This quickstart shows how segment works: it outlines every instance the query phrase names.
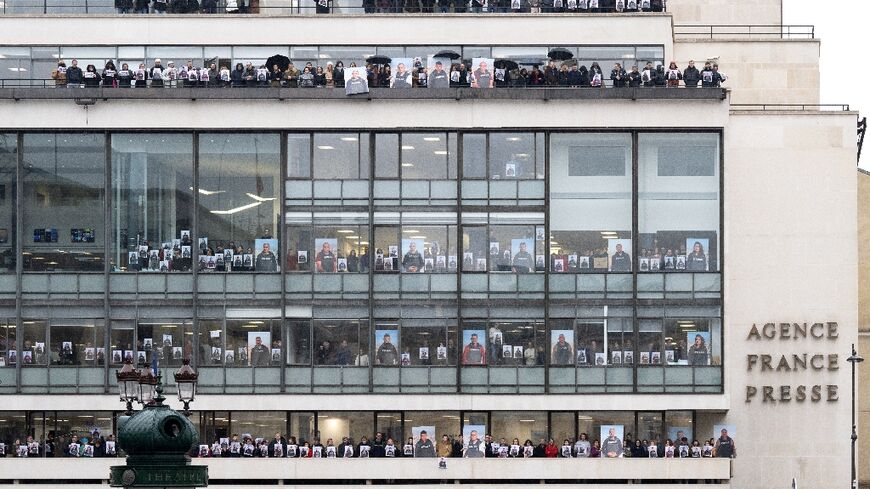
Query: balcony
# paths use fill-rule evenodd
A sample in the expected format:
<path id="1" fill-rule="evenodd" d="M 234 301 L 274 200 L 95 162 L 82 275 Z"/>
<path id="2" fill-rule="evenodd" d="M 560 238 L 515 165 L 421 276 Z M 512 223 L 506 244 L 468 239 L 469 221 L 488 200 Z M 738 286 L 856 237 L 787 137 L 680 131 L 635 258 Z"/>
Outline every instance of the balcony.
<path id="1" fill-rule="evenodd" d="M 413 484 L 417 488 L 437 487 L 441 484 L 541 484 L 545 482 L 597 488 L 622 487 L 637 480 L 650 484 L 684 483 L 684 487 L 725 489 L 730 487 L 731 460 L 727 459 L 529 459 L 447 459 L 447 469 L 439 469 L 437 459 L 231 459 L 223 458 L 218 460 L 194 459 L 193 465 L 209 465 L 209 483 L 213 485 L 232 484 L 233 488 L 261 487 L 265 484 L 293 485 L 303 481 L 313 485 L 382 484 L 389 480 L 392 485 Z M 79 488 L 106 487 L 109 466 L 123 464 L 123 458 L 72 459 L 68 458 L 44 459 L 0 458 L 0 474 L 13 484 L 76 484 Z M 250 485 L 238 484 L 242 477 Z M 337 470 L 342 480 L 336 481 Z"/>
<path id="2" fill-rule="evenodd" d="M 12 87 L 8 81 L 0 81 L 0 100 L 67 100 L 86 105 L 92 105 L 101 101 L 120 100 L 276 100 L 439 100 L 529 100 L 533 101 L 564 100 L 726 100 L 727 89 L 723 88 L 670 89 L 641 87 L 635 88 L 597 88 L 542 87 L 500 88 L 489 89 L 461 88 L 431 89 L 424 88 L 406 89 L 372 88 L 369 93 L 349 96 L 341 89 L 274 88 L 270 87 L 242 88 L 178 88 L 168 89 L 158 88 L 136 89 L 102 88 L 78 88 L 54 89 L 49 80 L 34 80 L 39 86 L 22 87 L 22 80 L 14 80 Z"/>

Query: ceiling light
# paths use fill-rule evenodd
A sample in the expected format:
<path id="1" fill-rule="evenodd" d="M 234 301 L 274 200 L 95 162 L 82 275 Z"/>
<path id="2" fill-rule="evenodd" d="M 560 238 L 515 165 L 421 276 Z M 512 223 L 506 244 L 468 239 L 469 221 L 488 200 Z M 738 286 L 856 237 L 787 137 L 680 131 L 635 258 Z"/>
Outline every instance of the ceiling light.
<path id="1" fill-rule="evenodd" d="M 403 230 L 404 233 L 410 233 L 417 234 L 421 232 L 417 230 L 416 230 L 406 229 L 408 230 Z"/>
<path id="2" fill-rule="evenodd" d="M 358 140 L 358 138 L 356 137 L 341 137 L 340 140 L 346 142 L 354 142 Z"/>
<path id="3" fill-rule="evenodd" d="M 352 234 L 356 232 L 357 231 L 345 229 L 344 230 L 340 230 L 336 231 L 339 233 L 346 234 Z"/>
<path id="4" fill-rule="evenodd" d="M 415 165 L 412 163 L 402 163 L 401 167 L 412 167 Z"/>
<path id="5" fill-rule="evenodd" d="M 437 150 L 432 152 L 436 155 L 447 155 L 448 153 L 447 151 L 443 150 Z"/>
<path id="6" fill-rule="evenodd" d="M 260 197 L 251 193 L 246 193 L 247 196 L 257 201 L 258 202 L 264 202 L 273 201 L 277 199 L 273 197 L 272 198 L 268 198 Z"/>
<path id="7" fill-rule="evenodd" d="M 416 235 L 414 236 L 410 236 L 411 239 L 425 239 L 426 237 L 427 236 L 420 235 Z"/>
<path id="8" fill-rule="evenodd" d="M 518 137 L 508 137 L 504 139 L 507 141 L 513 141 L 511 142 L 519 141 L 522 139 Z"/>
<path id="9" fill-rule="evenodd" d="M 520 158 L 526 158 L 530 156 L 528 153 L 517 153 L 513 156 Z"/>
<path id="10" fill-rule="evenodd" d="M 237 213 L 260 205 L 262 202 L 255 202 L 228 210 L 214 210 L 210 213 L 221 215 L 229 215 Z"/>
<path id="11" fill-rule="evenodd" d="M 358 239 L 361 237 L 357 235 L 350 235 L 346 237 L 349 239 Z"/>
<path id="12" fill-rule="evenodd" d="M 336 149 L 332 146 L 326 145 L 320 145 L 316 147 L 321 150 L 331 150 Z"/>
<path id="13" fill-rule="evenodd" d="M 414 146 L 410 145 L 402 145 L 402 149 L 405 150 L 414 150 L 415 148 Z"/>
<path id="14" fill-rule="evenodd" d="M 440 137 L 424 137 L 423 140 L 429 142 L 437 142 L 441 140 Z"/>
<path id="15" fill-rule="evenodd" d="M 198 189 L 198 193 L 208 196 L 223 193 L 225 193 L 225 191 L 212 191 L 204 189 Z M 194 190 L 192 186 L 188 188 L 190 189 L 188 190 Z"/>

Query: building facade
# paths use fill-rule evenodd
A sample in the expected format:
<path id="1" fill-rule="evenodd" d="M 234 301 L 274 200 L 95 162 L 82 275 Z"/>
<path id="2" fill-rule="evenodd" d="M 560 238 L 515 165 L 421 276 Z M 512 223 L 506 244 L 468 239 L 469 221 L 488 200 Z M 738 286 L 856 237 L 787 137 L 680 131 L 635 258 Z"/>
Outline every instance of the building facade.
<path id="1" fill-rule="evenodd" d="M 738 447 L 735 459 L 515 461 L 450 461 L 446 471 L 422 460 L 273 461 L 256 478 L 327 485 L 356 481 L 436 484 L 444 480 L 478 484 L 556 480 L 580 485 L 675 481 L 745 488 L 844 485 L 849 477 L 850 401 L 848 351 L 858 336 L 858 211 L 853 112 L 819 107 L 818 45 L 810 31 L 794 35 L 781 22 L 781 2 L 765 0 L 753 14 L 710 1 L 669 1 L 667 13 L 367 14 L 352 11 L 313 16 L 267 9 L 249 16 L 10 13 L 0 16 L 0 68 L 8 78 L 0 89 L 0 246 L 3 258 L 0 280 L 0 443 L 30 436 L 67 443 L 73 433 L 113 432 L 122 413 L 113 376 L 126 358 L 171 372 L 189 358 L 201 376 L 192 418 L 205 445 L 240 433 L 270 439 L 277 432 L 305 440 L 386 435 L 401 443 L 421 430 L 457 437 L 474 429 L 506 441 L 600 439 L 611 426 L 631 440 L 712 439 L 726 428 Z M 724 88 L 582 88 L 544 87 L 370 89 L 368 95 L 346 96 L 343 89 L 174 87 L 156 88 L 52 88 L 58 59 L 103 67 L 106 60 L 151 68 L 155 61 L 224 66 L 286 56 L 298 67 L 336 62 L 363 64 L 372 55 L 422 60 L 450 50 L 461 60 L 511 60 L 523 67 L 545 62 L 553 48 L 566 48 L 579 64 L 624 65 L 715 60 L 729 77 Z M 0 459 L 0 482 L 57 480 L 52 472 L 98 484 L 107 474 L 104 461 Z M 251 472 L 244 460 L 207 460 L 214 480 L 243 483 Z"/>

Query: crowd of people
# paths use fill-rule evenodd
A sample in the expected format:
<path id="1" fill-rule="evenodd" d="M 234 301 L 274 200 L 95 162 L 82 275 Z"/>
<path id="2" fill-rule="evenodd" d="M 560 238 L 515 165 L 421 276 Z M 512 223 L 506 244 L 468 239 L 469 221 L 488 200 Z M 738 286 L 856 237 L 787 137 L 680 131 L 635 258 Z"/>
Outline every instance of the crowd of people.
<path id="1" fill-rule="evenodd" d="M 553 439 L 540 439 L 537 445 L 527 438 L 523 443 L 518 439 L 497 438 L 488 434 L 482 437 L 476 430 L 470 431 L 467 441 L 462 435 L 452 436 L 443 434 L 437 442 L 423 429 L 416 438 L 410 437 L 406 440 L 397 439 L 378 433 L 372 438 L 361 436 L 358 443 L 346 435 L 337 445 L 332 437 L 322 442 L 317 436 L 311 440 L 298 439 L 294 436 L 285 437 L 278 431 L 272 439 L 256 437 L 249 434 L 234 434 L 230 437 L 216 439 L 210 444 L 202 442 L 190 450 L 191 457 L 210 458 L 392 458 L 603 458 L 736 458 L 736 444 L 724 428 L 719 437 L 701 441 L 695 439 L 690 441 L 681 431 L 676 433 L 676 440 L 633 439 L 630 433 L 620 440 L 615 428 L 610 427 L 607 437 L 592 439 L 584 432 L 576 439 L 564 439 L 560 445 Z M 68 443 L 60 445 L 51 437 L 42 444 L 31 436 L 16 440 L 10 447 L 0 443 L 0 456 L 35 457 L 103 457 L 118 456 L 113 435 L 103 438 L 98 429 L 87 435 L 71 435 Z"/>
<path id="2" fill-rule="evenodd" d="M 17 438 L 10 444 L 0 439 L 0 457 L 36 458 L 41 457 L 73 457 L 92 458 L 115 457 L 119 455 L 114 435 L 103 436 L 98 428 L 84 434 L 70 433 L 65 436 L 63 440 L 57 439 L 51 434 L 44 440 L 40 441 L 29 435 L 25 437 Z"/>
<path id="3" fill-rule="evenodd" d="M 177 67 L 173 60 L 165 63 L 157 57 L 149 68 L 143 63 L 132 67 L 123 62 L 119 68 L 112 60 L 107 60 L 103 69 L 99 70 L 92 64 L 88 64 L 83 70 L 74 58 L 69 66 L 61 59 L 50 75 L 56 87 L 81 88 L 206 88 L 230 87 L 237 88 L 345 88 L 346 69 L 342 61 L 329 62 L 324 66 L 315 66 L 310 61 L 300 68 L 289 62 L 286 67 L 276 64 L 236 63 L 232 69 L 227 65 L 195 66 L 192 59 Z M 619 63 L 614 64 L 609 74 L 595 61 L 588 67 L 570 59 L 557 65 L 557 60 L 551 60 L 543 67 L 533 64 L 530 69 L 513 63 L 506 68 L 496 67 L 492 74 L 495 81 L 490 85 L 495 88 L 540 87 L 591 88 L 660 87 L 675 88 L 720 87 L 726 78 L 715 63 L 708 61 L 699 69 L 692 60 L 683 70 L 672 60 L 667 67 L 648 62 L 641 68 L 633 66 L 627 70 Z M 415 58 L 409 76 L 397 76 L 388 64 L 369 63 L 365 65 L 369 88 L 446 88 L 479 87 L 469 63 L 458 61 L 446 69 L 440 67 L 440 61 L 431 71 L 420 58 Z M 355 68 L 357 63 L 351 62 L 347 68 Z"/>
<path id="4" fill-rule="evenodd" d="M 363 0 L 359 6 L 339 5 L 333 0 L 314 0 L 311 5 L 298 5 L 299 9 L 314 10 L 319 14 L 327 14 L 338 8 L 353 13 L 360 9 L 365 13 L 542 13 L 558 13 L 562 12 L 577 13 L 644 12 L 661 12 L 665 10 L 665 0 Z M 268 12 L 268 7 L 261 6 L 259 0 L 115 0 L 115 8 L 119 14 L 144 14 L 153 13 L 194 14 L 198 13 L 209 14 L 225 13 L 256 14 Z M 296 7 L 288 0 L 285 5 L 276 5 L 280 9 Z"/>

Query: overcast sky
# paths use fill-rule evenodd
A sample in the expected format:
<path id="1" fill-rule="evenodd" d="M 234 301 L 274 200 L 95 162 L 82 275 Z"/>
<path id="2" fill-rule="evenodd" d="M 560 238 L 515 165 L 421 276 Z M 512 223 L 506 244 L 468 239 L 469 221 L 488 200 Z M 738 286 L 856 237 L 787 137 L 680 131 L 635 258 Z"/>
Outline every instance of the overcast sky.
<path id="1" fill-rule="evenodd" d="M 870 3 L 865 0 L 838 0 L 823 2 L 816 0 L 783 0 L 783 23 L 789 25 L 815 25 L 815 36 L 821 40 L 821 102 L 838 104 L 845 103 L 850 104 L 852 110 L 860 111 L 862 116 L 870 115 L 870 87 L 864 86 L 870 79 L 870 60 L 863 58 L 870 45 Z M 751 8 L 751 2 L 747 2 L 747 8 Z"/>

